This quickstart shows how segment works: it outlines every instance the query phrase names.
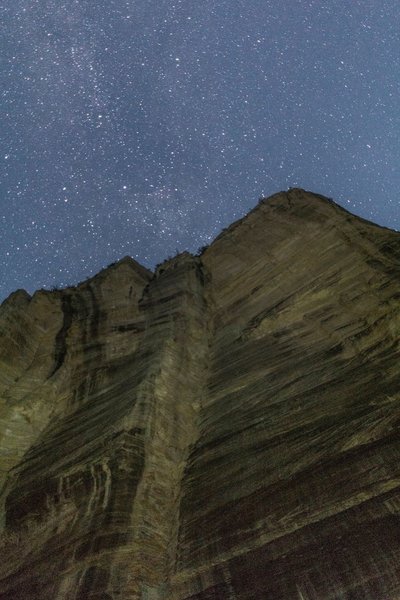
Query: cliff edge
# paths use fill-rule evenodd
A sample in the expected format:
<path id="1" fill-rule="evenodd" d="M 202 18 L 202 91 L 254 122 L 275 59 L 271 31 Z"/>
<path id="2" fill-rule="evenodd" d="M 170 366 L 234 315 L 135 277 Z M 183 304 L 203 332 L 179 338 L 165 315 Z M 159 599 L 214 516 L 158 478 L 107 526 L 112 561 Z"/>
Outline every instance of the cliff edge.
<path id="1" fill-rule="evenodd" d="M 400 576 L 398 572 L 400 485 L 400 346 L 400 234 L 354 216 L 326 198 L 297 188 L 261 200 L 256 208 L 217 237 L 200 257 L 184 253 L 160 265 L 154 274 L 127 257 L 78 287 L 30 295 L 19 289 L 0 306 L 0 478 L 1 492 L 0 599 L 59 600 L 205 600 L 218 599 L 325 600 L 330 598 L 395 600 L 400 594 Z"/>

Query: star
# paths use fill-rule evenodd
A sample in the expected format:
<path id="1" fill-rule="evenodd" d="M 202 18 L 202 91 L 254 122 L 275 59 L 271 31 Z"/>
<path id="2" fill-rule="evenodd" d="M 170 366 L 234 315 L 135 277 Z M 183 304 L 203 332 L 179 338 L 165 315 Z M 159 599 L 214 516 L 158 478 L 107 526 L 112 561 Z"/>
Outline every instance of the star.
<path id="1" fill-rule="evenodd" d="M 400 84 L 398 53 L 399 4 L 394 0 L 371 3 L 354 0 L 351 6 L 337 0 L 328 3 L 294 2 L 283 6 L 271 0 L 252 0 L 248 3 L 214 2 L 104 2 L 93 3 L 19 0 L 5 5 L 2 11 L 3 32 L 0 47 L 4 68 L 0 71 L 1 107 L 0 118 L 1 268 L 8 275 L 0 280 L 0 300 L 21 286 L 31 292 L 56 285 L 72 285 L 129 253 L 149 269 L 177 250 L 194 251 L 214 238 L 221 229 L 253 208 L 259 198 L 296 185 L 326 195 L 358 215 L 394 229 L 400 229 L 398 199 L 400 150 L 397 94 Z"/>

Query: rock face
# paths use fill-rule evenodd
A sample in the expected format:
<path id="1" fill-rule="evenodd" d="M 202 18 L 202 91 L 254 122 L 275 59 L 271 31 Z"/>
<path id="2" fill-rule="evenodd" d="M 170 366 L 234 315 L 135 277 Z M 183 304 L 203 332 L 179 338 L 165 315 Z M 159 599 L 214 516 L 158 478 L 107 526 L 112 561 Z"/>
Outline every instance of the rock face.
<path id="1" fill-rule="evenodd" d="M 230 226 L 199 258 L 185 253 L 160 265 L 154 275 L 128 257 L 75 288 L 29 295 L 18 290 L 0 307 L 0 469 L 3 518 L 0 551 L 0 600 L 204 600 L 221 599 L 254 600 L 399 599 L 400 591 L 399 553 L 400 549 L 400 234 L 359 219 L 324 198 L 296 188 L 264 200 L 242 220 Z"/>

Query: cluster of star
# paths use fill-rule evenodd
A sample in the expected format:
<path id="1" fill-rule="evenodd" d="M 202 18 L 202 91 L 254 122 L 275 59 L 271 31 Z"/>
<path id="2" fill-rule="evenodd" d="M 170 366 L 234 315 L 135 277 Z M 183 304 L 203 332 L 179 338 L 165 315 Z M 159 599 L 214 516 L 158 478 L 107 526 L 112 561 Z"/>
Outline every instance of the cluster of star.
<path id="1" fill-rule="evenodd" d="M 343 3 L 339 0 L 277 3 L 272 0 L 216 0 L 97 1 L 16 0 L 0 8 L 4 32 L 0 49 L 3 60 L 0 156 L 0 215 L 2 227 L 0 261 L 3 271 L 0 298 L 20 287 L 28 289 L 74 284 L 128 253 L 148 268 L 178 250 L 193 250 L 210 242 L 220 229 L 252 208 L 260 197 L 295 185 L 328 195 L 359 215 L 394 228 L 400 228 L 397 194 L 400 120 L 397 105 L 400 84 L 399 13 L 396 1 Z"/>

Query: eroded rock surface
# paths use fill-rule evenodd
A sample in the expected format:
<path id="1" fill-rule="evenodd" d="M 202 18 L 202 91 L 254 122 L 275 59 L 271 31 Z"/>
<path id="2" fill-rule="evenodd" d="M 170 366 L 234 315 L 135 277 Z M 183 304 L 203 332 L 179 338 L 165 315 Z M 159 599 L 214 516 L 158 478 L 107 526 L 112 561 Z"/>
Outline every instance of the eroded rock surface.
<path id="1" fill-rule="evenodd" d="M 162 264 L 154 275 L 128 257 L 78 287 L 52 292 L 38 292 L 31 298 L 23 291 L 16 292 L 0 307 L 0 470 L 3 521 L 0 554 L 0 598 L 43 600 L 126 600 L 297 599 L 301 600 L 352 599 L 394 600 L 400 597 L 398 554 L 400 550 L 400 360 L 400 234 L 359 219 L 323 197 L 296 189 L 264 199 L 252 212 L 223 232 L 199 258 L 186 253 Z"/>

